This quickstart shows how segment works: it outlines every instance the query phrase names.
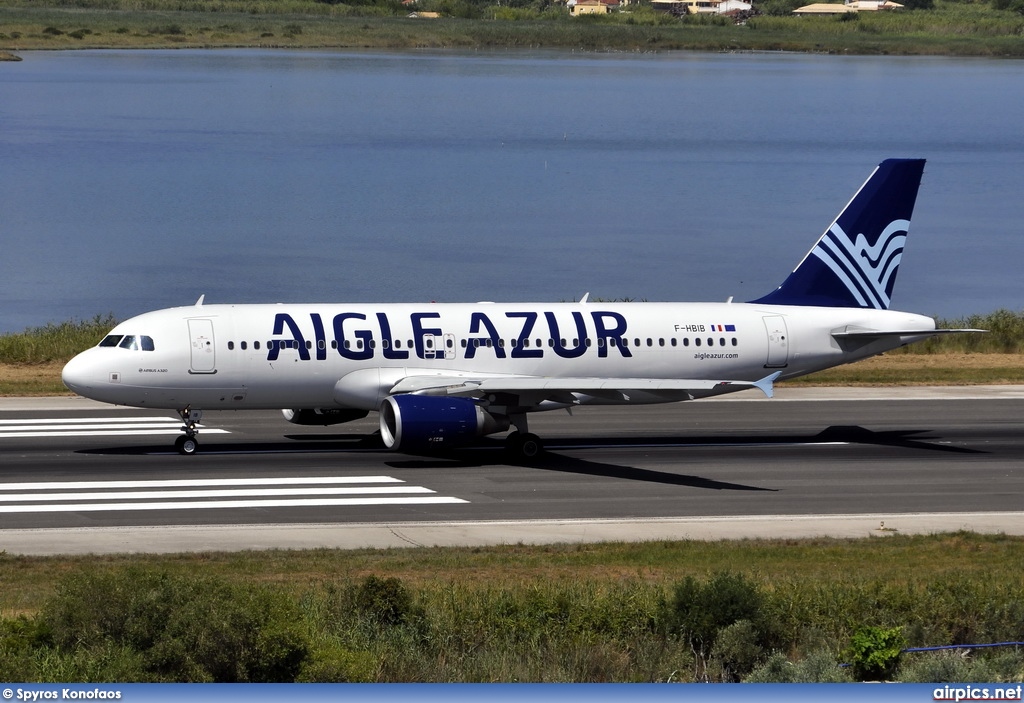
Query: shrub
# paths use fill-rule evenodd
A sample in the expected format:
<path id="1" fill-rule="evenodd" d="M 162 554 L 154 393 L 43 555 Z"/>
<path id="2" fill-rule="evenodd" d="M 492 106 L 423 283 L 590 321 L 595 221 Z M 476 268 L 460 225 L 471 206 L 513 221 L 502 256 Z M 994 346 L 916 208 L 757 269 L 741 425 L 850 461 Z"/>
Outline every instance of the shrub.
<path id="1" fill-rule="evenodd" d="M 387 627 L 403 624 L 410 620 L 414 613 L 412 598 L 400 580 L 392 577 L 382 579 L 372 575 L 367 577 L 355 591 L 354 602 L 357 609 L 380 625 Z"/>
<path id="2" fill-rule="evenodd" d="M 719 572 L 703 585 L 690 576 L 675 586 L 671 599 L 667 602 L 664 617 L 669 633 L 681 636 L 689 642 L 692 647 L 705 654 L 711 651 L 720 630 L 742 620 L 749 621 L 754 629 L 758 629 L 761 621 L 762 597 L 758 587 L 742 575 L 729 572 Z"/>
<path id="3" fill-rule="evenodd" d="M 991 676 L 986 673 L 976 677 L 975 668 L 966 657 L 966 652 L 962 650 L 946 650 L 946 651 L 922 653 L 907 660 L 900 667 L 899 678 L 900 682 L 917 683 L 951 683 L 988 680 L 992 680 Z M 979 665 L 978 669 L 984 669 Z"/>
<path id="4" fill-rule="evenodd" d="M 332 645 L 315 649 L 303 666 L 296 680 L 300 683 L 366 683 L 375 681 L 376 662 L 371 654 L 348 649 L 339 645 Z"/>
<path id="5" fill-rule="evenodd" d="M 774 654 L 761 666 L 757 668 L 744 680 L 748 683 L 836 683 L 851 682 L 847 672 L 839 667 L 834 657 L 824 649 L 817 649 L 800 662 L 791 662 L 781 653 Z"/>
<path id="6" fill-rule="evenodd" d="M 97 647 L 60 650 L 50 647 L 37 650 L 25 659 L 26 675 L 39 682 L 66 682 L 97 683 L 114 681 L 143 683 L 152 680 L 152 675 L 148 673 L 140 654 L 130 648 L 109 642 Z"/>
<path id="7" fill-rule="evenodd" d="M 723 680 L 730 681 L 737 681 L 748 675 L 752 671 L 764 654 L 764 649 L 758 644 L 759 636 L 755 626 L 748 620 L 740 620 L 724 628 L 719 632 L 714 646 L 713 655 L 715 661 L 721 667 Z"/>
<path id="8" fill-rule="evenodd" d="M 861 680 L 884 680 L 890 678 L 897 668 L 902 650 L 905 645 L 905 640 L 900 627 L 887 628 L 872 626 L 866 626 L 858 630 L 853 636 L 849 651 L 852 661 L 854 676 Z"/>
<path id="9" fill-rule="evenodd" d="M 217 580 L 198 577 L 173 577 L 165 572 L 132 568 L 109 572 L 84 572 L 65 578 L 58 586 L 58 594 L 43 607 L 42 618 L 51 631 L 57 651 L 73 651 L 80 648 L 97 650 L 112 645 L 139 652 L 147 672 L 159 679 L 174 681 L 252 682 L 293 681 L 308 656 L 308 636 L 298 627 L 299 615 L 294 605 L 281 594 L 264 588 L 243 588 Z"/>

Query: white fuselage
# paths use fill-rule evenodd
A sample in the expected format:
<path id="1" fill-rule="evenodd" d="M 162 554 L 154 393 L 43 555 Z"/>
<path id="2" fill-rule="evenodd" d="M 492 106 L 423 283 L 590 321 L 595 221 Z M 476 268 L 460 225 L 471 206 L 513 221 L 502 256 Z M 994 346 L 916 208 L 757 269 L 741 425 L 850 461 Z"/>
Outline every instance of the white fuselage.
<path id="1" fill-rule="evenodd" d="M 353 408 L 376 411 L 391 382 L 408 376 L 453 375 L 659 379 L 727 379 L 752 382 L 778 371 L 783 379 L 854 361 L 924 338 L 935 327 L 932 318 L 909 313 L 869 309 L 765 305 L 746 303 L 587 303 L 543 304 L 380 304 L 196 305 L 146 313 L 123 322 L 110 332 L 111 346 L 96 346 L 75 357 L 64 370 L 64 382 L 75 392 L 97 400 L 129 406 L 177 409 L 191 406 L 212 409 Z M 899 331 L 906 334 L 844 343 L 832 334 L 848 330 Z M 681 398 L 659 395 L 632 398 L 630 402 L 661 402 Z M 576 403 L 613 402 L 600 396 L 576 394 Z M 367 373 L 380 382 L 366 384 Z"/>

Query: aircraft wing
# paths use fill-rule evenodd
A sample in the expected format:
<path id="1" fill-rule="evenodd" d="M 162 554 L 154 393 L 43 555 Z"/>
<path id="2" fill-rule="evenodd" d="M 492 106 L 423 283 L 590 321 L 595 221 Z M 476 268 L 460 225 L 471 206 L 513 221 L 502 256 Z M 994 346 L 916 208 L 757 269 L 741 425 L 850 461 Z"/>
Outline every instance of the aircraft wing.
<path id="1" fill-rule="evenodd" d="M 401 380 L 390 389 L 390 394 L 413 393 L 425 395 L 441 395 L 467 397 L 483 397 L 489 395 L 514 395 L 521 398 L 528 398 L 531 405 L 546 401 L 561 403 L 574 403 L 575 394 L 603 397 L 626 401 L 645 395 L 654 397 L 665 396 L 683 400 L 701 398 L 753 388 L 760 389 L 768 398 L 773 396 L 773 384 L 781 372 L 776 372 L 756 381 L 733 380 L 620 378 L 510 376 L 488 377 L 446 376 L 410 376 Z"/>

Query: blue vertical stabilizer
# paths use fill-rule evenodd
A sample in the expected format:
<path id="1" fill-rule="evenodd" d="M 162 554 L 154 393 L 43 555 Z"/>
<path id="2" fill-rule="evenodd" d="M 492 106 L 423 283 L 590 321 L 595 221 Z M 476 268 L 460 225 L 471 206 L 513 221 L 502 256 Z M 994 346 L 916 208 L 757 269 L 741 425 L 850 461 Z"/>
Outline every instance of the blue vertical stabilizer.
<path id="1" fill-rule="evenodd" d="M 763 304 L 888 309 L 925 163 L 924 159 L 888 159 L 880 164 L 820 239 L 779 288 L 765 296 L 750 302 Z"/>

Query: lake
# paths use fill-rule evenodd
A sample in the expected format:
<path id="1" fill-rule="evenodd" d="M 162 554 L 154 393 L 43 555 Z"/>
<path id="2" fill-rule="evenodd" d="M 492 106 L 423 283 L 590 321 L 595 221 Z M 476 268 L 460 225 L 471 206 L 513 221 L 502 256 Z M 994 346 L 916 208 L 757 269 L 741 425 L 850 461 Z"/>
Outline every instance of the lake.
<path id="1" fill-rule="evenodd" d="M 231 50 L 25 52 L 21 63 L 0 63 L 0 332 L 110 312 L 122 318 L 150 309 L 191 304 L 203 293 L 207 302 L 561 301 L 583 296 L 659 300 L 748 300 L 766 293 L 782 281 L 880 160 L 890 157 L 924 157 L 928 162 L 893 300 L 895 308 L 948 317 L 1023 306 L 1021 281 L 1024 161 L 1024 62 L 977 59 L 813 56 L 786 54 L 584 54 L 569 52 L 322 52 Z"/>

